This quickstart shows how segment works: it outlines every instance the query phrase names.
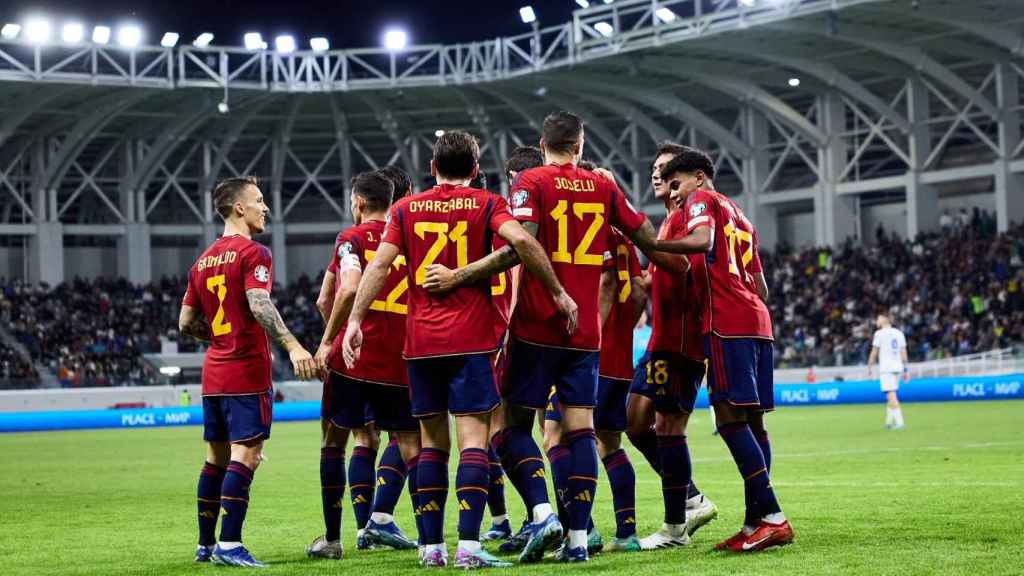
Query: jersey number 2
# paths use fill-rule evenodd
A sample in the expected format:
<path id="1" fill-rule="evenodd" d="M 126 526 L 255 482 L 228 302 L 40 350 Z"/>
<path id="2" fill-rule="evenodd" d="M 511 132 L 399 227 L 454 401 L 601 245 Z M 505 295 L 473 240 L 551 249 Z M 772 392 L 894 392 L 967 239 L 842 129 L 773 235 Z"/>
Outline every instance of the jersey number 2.
<path id="1" fill-rule="evenodd" d="M 215 294 L 218 300 L 218 308 L 211 322 L 211 331 L 213 336 L 219 336 L 227 334 L 232 331 L 232 326 L 230 322 L 224 322 L 224 310 L 223 306 L 227 291 L 225 275 L 222 274 L 213 276 L 207 278 L 206 285 L 207 290 Z"/>

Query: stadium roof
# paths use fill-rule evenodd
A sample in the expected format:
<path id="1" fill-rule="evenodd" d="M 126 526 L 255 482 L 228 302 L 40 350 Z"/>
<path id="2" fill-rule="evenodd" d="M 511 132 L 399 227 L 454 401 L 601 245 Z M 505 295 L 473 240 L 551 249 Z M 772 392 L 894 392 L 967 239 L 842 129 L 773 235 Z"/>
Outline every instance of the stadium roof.
<path id="1" fill-rule="evenodd" d="M 588 155 L 615 169 L 634 198 L 648 204 L 647 163 L 656 141 L 672 138 L 702 144 L 716 153 L 724 189 L 738 192 L 747 188 L 747 160 L 762 153 L 767 163 L 757 179 L 767 202 L 807 202 L 821 171 L 819 154 L 838 131 L 849 140 L 842 178 L 856 192 L 857 183 L 905 173 L 912 163 L 911 100 L 923 97 L 935 137 L 918 169 L 939 170 L 998 157 L 999 97 L 993 65 L 1016 79 L 1024 42 L 1024 3 L 1008 0 L 893 2 L 870 0 L 759 0 L 752 5 L 734 0 L 620 1 L 575 12 L 572 21 L 525 34 L 469 44 L 416 46 L 397 53 L 377 48 L 285 54 L 239 48 L 193 47 L 124 49 L 87 44 L 75 47 L 0 41 L 0 174 L 28 154 L 42 135 L 52 146 L 41 184 L 55 192 L 61 217 L 80 223 L 116 223 L 124 220 L 124 201 L 76 202 L 93 184 L 143 193 L 143 211 L 151 223 L 181 223 L 203 218 L 202 192 L 222 172 L 257 172 L 279 180 L 283 215 L 307 226 L 334 210 L 345 217 L 344 198 L 336 192 L 355 170 L 398 161 L 422 177 L 435 130 L 463 128 L 483 137 L 483 168 L 495 173 L 510 146 L 538 141 L 537 125 L 545 113 L 558 108 L 573 109 L 588 121 Z M 821 97 L 828 93 L 843 101 L 843 128 L 830 130 L 822 116 Z M 122 149 L 125 142 L 137 142 L 127 180 Z M 749 109 L 759 113 L 761 141 L 754 141 Z M 919 79 L 922 94 L 910 94 L 908 79 Z M 657 14 L 661 8 L 672 10 L 671 22 Z"/>

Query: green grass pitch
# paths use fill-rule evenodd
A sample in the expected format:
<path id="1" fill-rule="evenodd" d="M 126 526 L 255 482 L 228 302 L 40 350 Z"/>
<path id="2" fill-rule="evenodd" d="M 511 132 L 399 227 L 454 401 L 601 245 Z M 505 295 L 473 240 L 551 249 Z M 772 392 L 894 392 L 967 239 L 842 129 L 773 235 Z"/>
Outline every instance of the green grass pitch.
<path id="1" fill-rule="evenodd" d="M 601 554 L 583 566 L 513 566 L 507 573 L 548 574 L 554 570 L 614 574 L 733 575 L 744 574 L 1022 574 L 1024 566 L 1021 544 L 1024 483 L 1024 401 L 906 405 L 907 430 L 898 433 L 882 430 L 883 405 L 783 409 L 767 418 L 774 451 L 773 484 L 797 534 L 794 545 L 755 555 L 731 556 L 711 551 L 713 544 L 733 533 L 742 519 L 742 485 L 723 442 L 711 435 L 707 411 L 697 412 L 688 431 L 696 482 L 722 510 L 719 519 L 696 534 L 689 548 L 630 554 Z M 195 540 L 194 486 L 204 454 L 200 427 L 87 431 L 0 435 L 0 566 L 5 574 L 222 574 L 233 569 L 191 563 Z M 351 511 L 345 510 L 343 536 L 347 557 L 341 562 L 308 560 L 303 547 L 322 531 L 318 481 L 318 424 L 310 422 L 277 424 L 254 483 L 244 541 L 257 557 L 272 565 L 267 574 L 396 574 L 418 569 L 415 551 L 355 551 Z M 639 532 L 643 536 L 660 526 L 662 504 L 658 480 L 637 452 L 629 453 L 636 468 Z M 615 532 L 608 487 L 602 475 L 594 519 L 607 537 Z M 396 514 L 406 534 L 415 534 L 406 495 Z M 506 495 L 514 525 L 522 521 L 522 505 L 509 484 Z M 449 499 L 448 516 L 449 546 L 454 547 L 456 510 Z"/>

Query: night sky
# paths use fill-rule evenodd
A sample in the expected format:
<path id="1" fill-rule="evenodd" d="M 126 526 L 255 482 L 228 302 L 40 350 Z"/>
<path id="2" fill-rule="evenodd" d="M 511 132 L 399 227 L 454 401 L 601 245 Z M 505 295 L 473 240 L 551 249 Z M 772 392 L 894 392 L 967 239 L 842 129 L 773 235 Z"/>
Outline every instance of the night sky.
<path id="1" fill-rule="evenodd" d="M 564 23 L 578 7 L 574 0 L 377 0 L 174 0 L 1 0 L 0 5 L 0 22 L 22 22 L 29 14 L 41 14 L 50 18 L 55 37 L 64 21 L 75 20 L 84 23 L 89 36 L 92 26 L 102 24 L 114 27 L 123 22 L 132 21 L 143 26 L 145 44 L 158 45 L 163 32 L 172 31 L 182 34 L 182 42 L 191 42 L 197 34 L 206 30 L 215 34 L 214 45 L 241 46 L 244 32 L 259 31 L 270 45 L 277 34 L 293 34 L 300 49 L 308 49 L 308 38 L 326 35 L 332 48 L 381 47 L 383 30 L 391 25 L 407 29 L 412 44 L 468 42 L 527 32 L 530 27 L 521 22 L 518 12 L 520 6 L 533 5 L 542 26 Z"/>

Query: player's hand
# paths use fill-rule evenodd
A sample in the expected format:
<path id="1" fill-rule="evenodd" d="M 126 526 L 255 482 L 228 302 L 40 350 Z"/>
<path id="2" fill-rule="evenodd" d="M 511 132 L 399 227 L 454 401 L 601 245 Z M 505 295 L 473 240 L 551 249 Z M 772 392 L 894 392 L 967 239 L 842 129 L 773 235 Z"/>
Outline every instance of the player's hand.
<path id="1" fill-rule="evenodd" d="M 598 167 L 593 170 L 594 173 L 602 176 L 615 183 L 615 177 L 613 173 L 609 169 L 602 167 Z"/>
<path id="2" fill-rule="evenodd" d="M 867 377 L 868 379 L 872 378 L 873 372 L 873 370 L 871 366 L 868 366 L 867 369 Z"/>
<path id="3" fill-rule="evenodd" d="M 327 364 L 332 348 L 330 345 L 325 344 L 321 343 L 319 346 L 315 355 L 315 359 L 319 368 L 322 370 Z"/>
<path id="4" fill-rule="evenodd" d="M 298 378 L 302 380 L 309 380 L 314 378 L 319 374 L 319 369 L 316 361 L 310 353 L 301 346 L 296 346 L 288 353 L 293 366 L 293 369 Z"/>
<path id="5" fill-rule="evenodd" d="M 342 353 L 346 365 L 349 369 L 353 368 L 355 363 L 359 359 L 363 337 L 359 323 L 349 322 L 343 339 Z"/>
<path id="6" fill-rule="evenodd" d="M 576 302 L 569 296 L 567 292 L 563 291 L 554 298 L 556 305 L 561 313 L 567 317 L 567 331 L 570 335 L 575 332 L 577 324 L 578 311 Z"/>
<path id="7" fill-rule="evenodd" d="M 440 264 L 432 264 L 426 268 L 423 286 L 428 292 L 435 294 L 442 294 L 455 289 L 458 285 L 455 272 Z"/>
<path id="8" fill-rule="evenodd" d="M 909 371 L 907 371 L 903 373 L 902 379 L 904 384 L 909 383 L 910 379 L 910 376 Z"/>

